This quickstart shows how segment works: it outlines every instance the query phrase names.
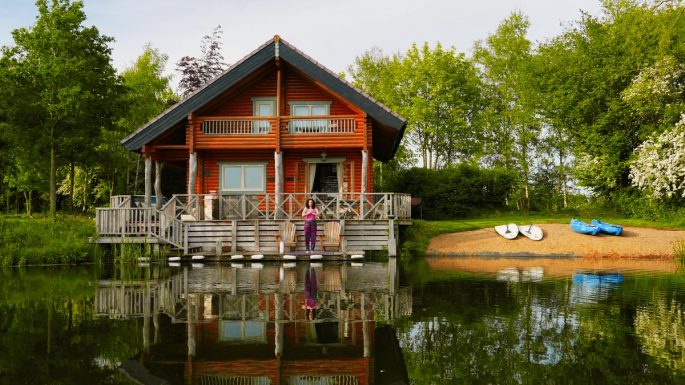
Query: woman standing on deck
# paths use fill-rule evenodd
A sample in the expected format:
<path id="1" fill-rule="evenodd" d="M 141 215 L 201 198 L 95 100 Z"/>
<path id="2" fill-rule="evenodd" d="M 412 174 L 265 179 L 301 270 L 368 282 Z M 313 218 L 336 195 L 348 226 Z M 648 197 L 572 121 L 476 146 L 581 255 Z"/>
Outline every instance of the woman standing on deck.
<path id="1" fill-rule="evenodd" d="M 316 220 L 320 214 L 319 210 L 316 207 L 314 200 L 310 198 L 307 201 L 305 207 L 302 212 L 302 216 L 303 216 L 305 220 L 304 225 L 305 247 L 307 252 L 313 251 L 315 247 L 317 232 L 317 224 Z"/>

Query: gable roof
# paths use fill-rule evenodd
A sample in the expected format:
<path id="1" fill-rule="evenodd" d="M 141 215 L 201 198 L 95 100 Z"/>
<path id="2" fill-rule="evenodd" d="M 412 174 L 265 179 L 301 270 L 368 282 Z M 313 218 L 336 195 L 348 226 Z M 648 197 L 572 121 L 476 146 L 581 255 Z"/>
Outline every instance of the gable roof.
<path id="1" fill-rule="evenodd" d="M 121 141 L 125 148 L 131 151 L 140 151 L 142 147 L 185 119 L 193 112 L 204 106 L 262 66 L 278 57 L 325 86 L 330 90 L 365 112 L 372 121 L 374 126 L 373 137 L 374 142 L 373 155 L 377 160 L 388 161 L 393 157 L 399 145 L 407 124 L 406 120 L 370 96 L 339 77 L 334 73 L 276 35 L 254 51 L 232 65 L 220 75 L 159 115 Z"/>

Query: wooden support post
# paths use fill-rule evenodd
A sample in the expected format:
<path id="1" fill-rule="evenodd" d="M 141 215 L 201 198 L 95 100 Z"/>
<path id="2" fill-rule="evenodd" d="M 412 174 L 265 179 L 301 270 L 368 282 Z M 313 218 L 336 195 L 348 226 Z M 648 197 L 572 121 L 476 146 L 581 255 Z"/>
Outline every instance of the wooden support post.
<path id="1" fill-rule="evenodd" d="M 144 203 L 145 207 L 150 207 L 150 203 L 152 192 L 152 158 L 146 155 L 145 160 L 145 192 Z"/>
<path id="2" fill-rule="evenodd" d="M 232 220 L 231 228 L 232 230 L 232 234 L 231 249 L 233 254 L 237 253 L 237 242 L 238 224 L 237 220 Z"/>
<path id="3" fill-rule="evenodd" d="M 254 221 L 254 240 L 255 238 L 254 245 L 254 250 L 259 252 L 260 248 L 260 220 L 258 219 Z"/>
<path id="4" fill-rule="evenodd" d="M 275 335 L 274 339 L 275 345 L 275 355 L 279 358 L 283 353 L 283 344 L 284 324 L 282 321 L 284 318 L 284 308 L 283 297 L 280 292 L 274 293 L 275 301 Z"/>
<path id="5" fill-rule="evenodd" d="M 280 219 L 282 216 L 282 212 L 281 208 L 283 200 L 283 160 L 283 153 L 279 151 L 274 153 L 275 165 L 275 202 L 276 206 L 275 215 L 275 219 Z"/>
<path id="6" fill-rule="evenodd" d="M 143 348 L 145 356 L 149 355 L 150 351 L 150 324 L 151 316 L 150 312 L 151 298 L 151 292 L 149 284 L 147 284 L 144 290 L 144 294 L 143 319 Z"/>
<path id="7" fill-rule="evenodd" d="M 366 150 L 362 150 L 362 156 L 361 179 L 361 183 L 360 206 L 360 219 L 365 219 L 365 213 L 366 199 L 365 194 L 367 193 L 368 173 L 368 153 Z"/>
<path id="8" fill-rule="evenodd" d="M 195 190 L 197 174 L 197 152 L 193 152 L 189 154 L 189 167 L 188 172 L 189 170 L 188 186 L 187 191 L 188 189 L 189 200 L 190 202 L 190 196 L 194 194 Z"/>
<path id="9" fill-rule="evenodd" d="M 369 328 L 368 313 L 366 307 L 366 294 L 362 292 L 361 294 L 361 309 L 363 325 L 362 324 L 363 334 L 363 357 L 370 357 L 370 343 Z"/>
<path id="10" fill-rule="evenodd" d="M 362 150 L 362 156 L 361 179 L 361 191 L 362 195 L 367 193 L 368 173 L 368 153 L 366 150 Z"/>
<path id="11" fill-rule="evenodd" d="M 397 242 L 395 232 L 395 219 L 392 219 L 388 220 L 388 227 L 389 225 L 388 232 L 389 235 L 388 240 L 388 255 L 391 257 L 395 257 L 397 252 Z"/>
<path id="12" fill-rule="evenodd" d="M 347 239 L 345 236 L 345 219 L 341 219 L 340 222 L 340 233 L 343 238 L 340 245 L 340 250 L 342 255 L 346 255 L 347 253 Z"/>
<path id="13" fill-rule="evenodd" d="M 184 232 L 183 237 L 183 241 L 184 255 L 188 255 L 189 254 L 189 250 L 188 233 L 189 227 L 190 226 L 187 225 L 183 226 Z"/>
<path id="14" fill-rule="evenodd" d="M 184 269 L 184 289 L 186 302 L 187 324 L 187 336 L 188 358 L 195 356 L 196 352 L 196 340 L 195 335 L 194 314 L 196 307 L 191 303 L 193 302 L 190 296 L 188 288 L 188 269 L 186 266 Z"/>
<path id="15" fill-rule="evenodd" d="M 155 207 L 158 211 L 162 206 L 162 198 L 161 181 L 163 165 L 163 161 L 155 160 L 155 166 L 156 166 L 154 187 L 155 191 L 156 201 Z"/>

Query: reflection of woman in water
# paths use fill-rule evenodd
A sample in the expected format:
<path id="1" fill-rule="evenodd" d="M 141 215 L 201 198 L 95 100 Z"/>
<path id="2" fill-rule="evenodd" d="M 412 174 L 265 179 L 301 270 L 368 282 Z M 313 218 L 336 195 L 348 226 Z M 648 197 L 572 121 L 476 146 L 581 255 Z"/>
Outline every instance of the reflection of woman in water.
<path id="1" fill-rule="evenodd" d="M 307 270 L 305 274 L 305 315 L 306 319 L 310 320 L 314 320 L 316 317 L 316 309 L 318 308 L 317 295 L 318 290 L 316 273 L 314 269 L 310 267 Z"/>

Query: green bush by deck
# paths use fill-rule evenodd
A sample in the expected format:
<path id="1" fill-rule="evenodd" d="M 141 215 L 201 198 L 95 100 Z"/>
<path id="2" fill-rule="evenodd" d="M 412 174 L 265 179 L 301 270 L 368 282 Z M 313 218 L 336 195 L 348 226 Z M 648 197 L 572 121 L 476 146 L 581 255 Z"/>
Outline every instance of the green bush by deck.
<path id="1" fill-rule="evenodd" d="M 0 262 L 1 266 L 26 265 L 57 264 L 65 264 L 91 262 L 96 254 L 95 250 L 96 246 L 88 243 L 88 238 L 95 236 L 95 224 L 91 218 L 79 217 L 61 217 L 55 220 L 44 218 L 12 217 L 0 217 Z"/>

